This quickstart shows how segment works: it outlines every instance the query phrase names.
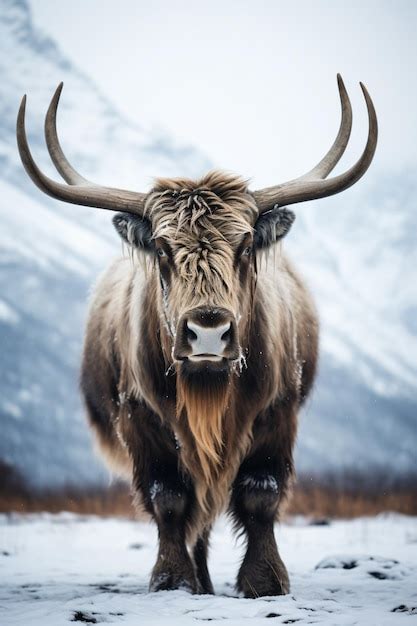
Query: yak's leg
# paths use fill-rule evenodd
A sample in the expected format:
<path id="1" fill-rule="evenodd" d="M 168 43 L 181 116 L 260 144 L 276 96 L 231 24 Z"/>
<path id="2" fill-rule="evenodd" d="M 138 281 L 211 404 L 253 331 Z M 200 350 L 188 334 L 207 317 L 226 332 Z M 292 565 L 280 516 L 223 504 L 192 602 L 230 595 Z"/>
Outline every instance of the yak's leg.
<path id="1" fill-rule="evenodd" d="M 206 529 L 197 540 L 193 552 L 194 560 L 196 567 L 197 578 L 200 584 L 200 589 L 202 593 L 209 594 L 214 594 L 214 589 L 210 577 L 208 569 L 207 562 L 210 529 Z"/>
<path id="2" fill-rule="evenodd" d="M 128 411 L 124 411 L 119 422 L 123 438 L 128 442 L 133 463 L 133 481 L 132 486 L 137 498 L 154 519 L 158 526 L 159 544 L 158 557 L 151 576 L 150 591 L 167 590 L 182 588 L 187 589 L 194 593 L 199 591 L 194 566 L 186 546 L 186 531 L 192 527 L 195 502 L 194 488 L 189 477 L 181 472 L 175 439 L 170 429 L 161 424 L 161 420 L 144 405 L 130 401 Z"/>
<path id="3" fill-rule="evenodd" d="M 243 528 L 247 539 L 247 550 L 237 578 L 237 588 L 247 597 L 255 597 L 269 595 L 281 595 L 289 592 L 289 580 L 287 571 L 278 551 L 274 534 L 274 521 L 278 518 L 279 505 L 288 488 L 288 483 L 292 473 L 292 450 L 295 434 L 295 423 L 289 415 L 280 415 L 273 411 L 269 417 L 274 419 L 266 419 L 254 426 L 254 444 L 248 456 L 242 463 L 234 484 L 231 502 L 231 511 L 237 528 Z"/>
<path id="4" fill-rule="evenodd" d="M 274 534 L 274 522 L 277 515 L 280 497 L 279 490 L 280 478 L 277 473 L 269 470 L 260 462 L 258 467 L 253 466 L 249 468 L 242 466 L 234 486 L 233 501 L 233 513 L 237 526 L 243 527 L 247 538 L 247 546 L 246 553 L 238 574 L 237 583 L 238 590 L 244 593 L 245 597 L 253 597 L 285 594 L 289 592 L 289 578 L 284 564 L 279 555 Z"/>
<path id="5" fill-rule="evenodd" d="M 167 590 L 183 588 L 195 593 L 198 591 L 198 587 L 193 564 L 186 546 L 186 526 L 189 519 L 193 496 L 191 488 L 177 475 L 176 466 L 166 466 L 164 472 L 156 472 L 150 482 L 150 496 L 152 503 L 154 516 L 158 525 L 159 541 L 159 548 L 157 560 L 152 572 L 150 587 L 150 591 Z"/>

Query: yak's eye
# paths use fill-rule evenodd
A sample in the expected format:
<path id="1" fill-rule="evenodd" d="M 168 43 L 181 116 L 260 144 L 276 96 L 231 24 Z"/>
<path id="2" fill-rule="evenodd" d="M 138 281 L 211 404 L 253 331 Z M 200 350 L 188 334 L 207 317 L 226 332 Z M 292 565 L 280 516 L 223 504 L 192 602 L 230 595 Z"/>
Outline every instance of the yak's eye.
<path id="1" fill-rule="evenodd" d="M 250 256 L 252 252 L 252 246 L 248 246 L 243 250 L 242 255 L 243 256 Z"/>
<path id="2" fill-rule="evenodd" d="M 163 258 L 167 257 L 167 253 L 165 251 L 162 247 L 160 247 L 157 249 L 157 253 L 158 257 Z"/>

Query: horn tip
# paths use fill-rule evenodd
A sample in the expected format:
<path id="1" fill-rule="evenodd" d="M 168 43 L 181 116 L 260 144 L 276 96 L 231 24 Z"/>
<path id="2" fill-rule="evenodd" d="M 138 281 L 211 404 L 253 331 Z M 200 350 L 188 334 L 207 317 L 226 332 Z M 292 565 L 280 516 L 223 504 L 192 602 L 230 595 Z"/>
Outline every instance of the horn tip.
<path id="1" fill-rule="evenodd" d="M 55 99 L 59 100 L 64 84 L 61 80 L 55 91 L 54 98 Z"/>
<path id="2" fill-rule="evenodd" d="M 16 123 L 17 139 L 19 147 L 22 136 L 25 140 L 25 122 L 26 100 L 27 97 L 25 93 L 22 98 L 20 106 L 18 112 Z M 20 151 L 20 146 L 19 149 Z"/>
<path id="3" fill-rule="evenodd" d="M 20 117 L 24 116 L 26 105 L 27 96 L 28 95 L 24 94 L 21 100 L 20 106 L 19 109 L 19 117 Z"/>
<path id="4" fill-rule="evenodd" d="M 349 100 L 346 88 L 342 77 L 340 73 L 337 74 L 337 79 L 339 94 L 339 96 L 342 102 L 348 102 Z"/>
<path id="5" fill-rule="evenodd" d="M 346 90 L 345 85 L 342 77 L 340 73 L 337 73 L 337 79 L 339 90 L 347 91 Z"/>
<path id="6" fill-rule="evenodd" d="M 370 98 L 369 93 L 364 83 L 360 81 L 359 84 L 364 95 L 367 100 Z"/>

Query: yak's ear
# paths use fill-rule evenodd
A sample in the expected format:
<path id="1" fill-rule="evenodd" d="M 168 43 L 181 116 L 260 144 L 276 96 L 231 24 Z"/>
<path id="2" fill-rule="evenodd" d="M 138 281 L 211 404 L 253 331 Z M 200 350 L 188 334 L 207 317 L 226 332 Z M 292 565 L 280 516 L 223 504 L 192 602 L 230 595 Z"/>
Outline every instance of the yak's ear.
<path id="1" fill-rule="evenodd" d="M 291 211 L 284 207 L 279 207 L 276 205 L 270 210 L 260 215 L 257 220 L 254 227 L 254 245 L 255 249 L 264 249 L 274 244 L 285 236 L 289 231 L 295 219 L 295 214 Z"/>
<path id="2" fill-rule="evenodd" d="M 112 220 L 116 230 L 123 240 L 131 246 L 139 249 L 145 252 L 153 252 L 155 248 L 154 241 L 152 237 L 152 230 L 150 220 L 146 218 L 141 217 L 128 213 L 117 213 Z"/>

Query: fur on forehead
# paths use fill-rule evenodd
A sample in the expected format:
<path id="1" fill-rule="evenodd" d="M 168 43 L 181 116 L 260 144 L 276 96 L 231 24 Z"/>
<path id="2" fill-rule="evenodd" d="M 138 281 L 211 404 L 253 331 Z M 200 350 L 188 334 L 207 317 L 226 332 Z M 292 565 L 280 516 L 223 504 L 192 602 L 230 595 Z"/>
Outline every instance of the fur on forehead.
<path id="1" fill-rule="evenodd" d="M 257 208 L 254 200 L 247 187 L 247 182 L 238 176 L 214 170 L 199 180 L 158 178 L 155 182 L 154 188 L 148 196 L 145 211 L 152 223 L 154 237 L 162 236 L 179 243 L 185 237 L 197 240 L 201 237 L 208 240 L 221 238 L 232 244 L 240 242 L 244 234 L 252 231 L 257 215 Z"/>

